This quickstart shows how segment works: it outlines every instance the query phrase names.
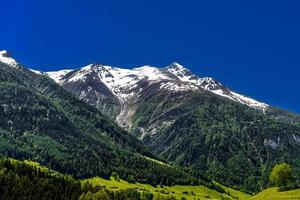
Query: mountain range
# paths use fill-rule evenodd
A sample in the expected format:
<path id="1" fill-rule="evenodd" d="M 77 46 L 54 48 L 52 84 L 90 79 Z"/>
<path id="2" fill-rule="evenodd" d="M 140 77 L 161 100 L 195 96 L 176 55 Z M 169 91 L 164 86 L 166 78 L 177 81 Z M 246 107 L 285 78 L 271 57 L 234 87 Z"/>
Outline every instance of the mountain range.
<path id="1" fill-rule="evenodd" d="M 49 78 L 35 73 L 2 54 L 6 59 L 0 58 L 0 155 L 23 160 L 27 159 L 34 160 L 51 168 L 60 172 L 73 175 L 74 177 L 81 178 L 97 176 L 109 178 L 113 172 L 117 173 L 122 179 L 147 183 L 155 185 L 160 183 L 165 184 L 191 182 L 197 179 L 174 166 L 162 165 L 152 159 L 156 159 L 139 140 L 119 127 L 113 122 L 103 115 L 96 109 L 77 99 Z M 13 62 L 5 62 L 8 60 Z"/>
<path id="2" fill-rule="evenodd" d="M 18 97 L 15 90 L 20 87 L 26 91 L 30 87 L 28 95 L 21 96 L 21 100 L 30 103 L 33 99 L 33 94 L 37 93 L 36 98 L 41 95 L 45 97 L 49 106 L 56 108 L 58 113 L 54 116 L 61 116 L 60 111 L 73 128 L 59 135 L 53 136 L 53 130 L 48 134 L 57 142 L 71 130 L 78 131 L 81 139 L 85 138 L 85 130 L 91 130 L 90 134 L 97 132 L 88 143 L 93 143 L 90 152 L 97 152 L 105 146 L 116 146 L 117 150 L 125 148 L 130 152 L 161 159 L 169 163 L 195 170 L 196 172 L 234 188 L 252 192 L 262 190 L 268 183 L 268 175 L 272 167 L 279 162 L 290 162 L 294 167 L 296 174 L 300 174 L 300 116 L 239 94 L 213 78 L 209 77 L 199 77 L 186 68 L 177 63 L 161 68 L 148 65 L 131 69 L 110 66 L 98 64 L 92 64 L 75 69 L 67 69 L 51 72 L 43 72 L 24 67 L 11 58 L 6 51 L 0 51 L 0 60 L 3 64 L 2 77 L 2 82 L 8 82 L 1 87 L 10 89 L 5 93 L 9 98 L 2 103 L 4 111 L 11 105 L 9 94 L 16 94 L 13 99 Z M 126 173 L 117 170 L 125 179 L 132 176 L 139 180 L 150 176 L 144 177 L 138 172 L 127 173 L 128 163 L 122 161 Z M 6 132 L 10 130 L 18 131 L 10 121 L 15 122 L 6 116 L 2 117 L 8 122 L 4 126 Z M 43 163 L 47 163 L 55 158 L 40 155 L 29 154 Z M 25 130 L 30 132 L 38 130 L 37 122 L 31 123 Z M 173 180 L 177 180 L 181 173 L 186 173 L 178 170 Z M 107 166 L 107 170 L 116 169 L 114 161 L 111 166 Z M 95 156 L 93 159 L 84 160 L 84 165 L 89 165 L 88 160 L 98 160 Z M 36 105 L 47 107 L 40 103 L 34 103 L 30 108 Z M 119 154 L 124 155 L 118 152 L 114 157 L 119 161 Z M 94 176 L 94 169 L 90 169 L 89 174 Z M 60 164 L 52 164 L 56 168 L 61 167 Z M 79 175 L 87 175 L 84 169 Z M 2 148 L 5 153 L 13 151 Z M 62 168 L 66 168 L 70 163 L 66 163 Z M 105 143 L 103 137 L 109 137 Z M 117 122 L 120 128 L 111 121 Z M 74 147 L 82 150 L 82 146 Z M 90 110 L 86 115 L 84 110 Z M 76 168 L 82 168 L 80 163 Z M 19 142 L 24 143 L 23 137 Z M 16 85 L 11 87 L 11 82 Z M 103 114 L 98 114 L 97 109 Z"/>
<path id="3" fill-rule="evenodd" d="M 116 120 L 119 125 L 130 127 L 130 113 L 132 113 L 132 109 L 128 109 L 129 105 L 136 101 L 141 96 L 151 87 L 159 92 L 160 91 L 165 91 L 170 93 L 193 92 L 201 90 L 205 90 L 237 102 L 250 106 L 250 107 L 264 111 L 268 109 L 268 105 L 236 93 L 225 87 L 219 82 L 210 77 L 200 78 L 187 69 L 177 63 L 173 63 L 165 68 L 160 68 L 149 66 L 144 66 L 132 69 L 127 69 L 97 64 L 91 64 L 75 70 L 64 70 L 52 72 L 46 72 L 47 75 L 68 90 L 75 94 L 80 99 L 87 101 L 98 108 L 104 113 L 110 110 L 113 105 L 113 110 L 116 114 Z"/>

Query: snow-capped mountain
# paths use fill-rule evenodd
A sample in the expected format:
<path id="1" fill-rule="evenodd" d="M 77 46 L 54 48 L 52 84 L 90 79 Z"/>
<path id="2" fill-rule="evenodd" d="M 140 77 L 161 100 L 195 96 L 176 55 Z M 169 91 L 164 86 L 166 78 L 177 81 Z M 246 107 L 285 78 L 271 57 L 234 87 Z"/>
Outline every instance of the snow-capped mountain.
<path id="1" fill-rule="evenodd" d="M 188 69 L 177 63 L 172 64 L 162 68 L 147 65 L 131 69 L 128 69 L 98 64 L 92 64 L 76 69 L 70 69 L 48 72 L 43 72 L 31 69 L 32 72 L 42 75 L 47 75 L 79 99 L 97 108 L 104 114 L 114 120 L 121 126 L 127 128 L 128 130 L 133 129 L 137 130 L 139 137 L 142 138 L 149 134 L 154 135 L 157 131 L 169 126 L 181 115 L 190 111 L 187 108 L 184 112 L 182 106 L 195 94 L 204 92 L 225 100 L 240 103 L 264 112 L 269 110 L 269 105 L 237 93 L 226 87 L 216 80 L 210 77 L 199 77 Z M 13 66 L 17 65 L 16 61 L 8 55 L 7 51 L 1 51 L 0 56 L 0 61 Z M 136 114 L 150 105 L 149 103 L 154 105 L 149 112 L 146 117 L 149 122 L 139 123 L 138 118 L 144 113 Z M 150 98 L 152 102 L 148 102 Z"/>
<path id="2" fill-rule="evenodd" d="M 146 101 L 153 96 L 159 98 L 155 104 L 160 105 L 164 103 L 168 106 L 156 111 L 160 115 L 152 114 L 153 119 L 147 124 L 138 127 L 140 139 L 149 134 L 153 135 L 159 130 L 164 127 L 170 126 L 178 116 L 177 114 L 170 114 L 186 101 L 192 94 L 205 91 L 229 100 L 240 103 L 264 112 L 268 109 L 268 105 L 237 93 L 225 87 L 219 82 L 212 78 L 208 77 L 200 78 L 189 70 L 178 63 L 173 63 L 165 68 L 154 67 L 147 65 L 131 69 L 127 69 L 99 64 L 92 64 L 73 70 L 64 70 L 53 72 L 46 72 L 47 75 L 73 94 L 78 98 L 97 108 L 104 114 L 116 121 L 119 125 L 128 129 L 132 129 L 135 125 L 133 122 L 136 117 L 136 112 L 143 107 Z"/>
<path id="3" fill-rule="evenodd" d="M 227 98 L 240 103 L 247 105 L 256 109 L 262 110 L 266 110 L 269 106 L 266 104 L 245 96 L 237 93 L 225 87 L 219 82 L 210 77 L 199 78 L 199 77 L 194 74 L 189 70 L 177 63 L 173 63 L 173 64 L 167 67 L 167 70 L 172 73 L 182 81 L 185 82 L 193 83 L 198 86 L 199 86 L 204 89 L 212 92 L 216 94 Z"/>
<path id="4" fill-rule="evenodd" d="M 95 79 L 97 77 L 115 95 L 122 101 L 128 101 L 144 89 L 141 85 L 141 83 L 146 81 L 150 84 L 156 82 L 160 82 L 160 89 L 167 89 L 173 91 L 191 90 L 195 91 L 201 88 L 234 101 L 241 103 L 260 110 L 267 110 L 268 105 L 255 100 L 232 91 L 224 86 L 219 82 L 209 77 L 200 78 L 189 70 L 177 63 L 173 63 L 165 68 L 160 68 L 149 66 L 148 65 L 132 69 L 127 69 L 95 64 L 91 64 L 76 70 L 64 70 L 53 72 L 47 72 L 48 75 L 57 82 L 62 85 L 72 82 L 85 82 L 87 78 L 92 74 L 95 74 Z"/>
<path id="5" fill-rule="evenodd" d="M 104 65 L 92 64 L 76 69 L 63 70 L 54 72 L 42 72 L 24 67 L 8 55 L 6 51 L 2 51 L 0 58 L 0 82 L 7 82 L 12 84 L 2 84 L 3 89 L 0 107 L 5 129 L 10 134 L 17 133 L 21 143 L 29 141 L 32 147 L 31 138 L 46 133 L 45 141 L 48 145 L 48 140 L 61 143 L 67 142 L 75 138 L 71 145 L 81 141 L 86 141 L 94 147 L 109 147 L 101 141 L 116 141 L 112 147 L 136 152 L 145 149 L 136 142 L 132 136 L 108 121 L 95 110 L 67 94 L 66 90 L 75 97 L 93 106 L 133 134 L 142 141 L 153 154 L 175 164 L 192 167 L 199 171 L 217 178 L 226 183 L 222 177 L 227 177 L 227 173 L 239 173 L 243 180 L 242 184 L 248 185 L 256 176 L 260 181 L 267 174 L 265 170 L 259 169 L 269 169 L 284 158 L 288 161 L 296 161 L 300 154 L 300 116 L 270 106 L 239 94 L 229 89 L 215 79 L 208 77 L 201 78 L 176 62 L 164 68 L 145 66 L 130 69 L 126 69 Z M 28 130 L 29 136 L 22 134 L 24 127 Z M 226 182 L 230 184 L 237 182 L 235 178 Z M 245 166 L 246 171 L 241 171 L 240 166 Z M 85 144 L 77 146 L 81 151 Z M 90 155 L 95 154 L 94 148 Z M 20 124 L 19 120 L 27 122 Z M 91 143 L 93 137 L 96 143 Z M 242 177 L 245 172 L 248 177 Z M 63 87 L 58 86 L 55 81 Z M 90 123 L 83 126 L 85 122 Z M 82 153 L 90 150 L 89 148 Z"/>
<path id="6" fill-rule="evenodd" d="M 152 82 L 164 80 L 171 80 L 172 82 L 161 83 L 161 89 L 178 90 L 198 90 L 199 87 L 232 100 L 260 110 L 267 110 L 268 105 L 234 92 L 222 86 L 222 84 L 210 77 L 200 78 L 178 63 L 173 63 L 165 68 L 158 68 L 150 66 L 145 66 L 132 69 L 126 69 L 108 66 L 91 64 L 82 68 L 73 70 L 71 69 L 50 72 L 46 72 L 46 74 L 58 83 L 63 84 L 69 82 L 84 81 L 87 75 L 92 72 L 97 72 L 97 74 L 101 80 L 119 99 L 125 102 L 137 94 L 136 89 L 141 90 L 143 88 L 139 88 L 137 83 L 144 79 Z M 13 66 L 17 66 L 17 61 L 9 55 L 9 54 L 5 49 L 0 52 L 0 61 Z M 31 69 L 34 72 L 38 74 L 43 74 L 43 72 Z M 70 77 L 66 78 L 65 75 L 74 71 Z"/>

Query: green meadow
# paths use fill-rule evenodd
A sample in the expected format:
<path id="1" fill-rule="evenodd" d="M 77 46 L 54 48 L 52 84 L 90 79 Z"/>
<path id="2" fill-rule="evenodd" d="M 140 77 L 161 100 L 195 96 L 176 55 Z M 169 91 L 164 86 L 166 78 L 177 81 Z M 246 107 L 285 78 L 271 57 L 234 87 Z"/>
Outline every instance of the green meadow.
<path id="1" fill-rule="evenodd" d="M 188 200 L 208 199 L 215 200 L 225 199 L 232 200 L 230 199 L 251 200 L 296 200 L 300 199 L 300 189 L 293 190 L 289 191 L 280 192 L 277 188 L 270 188 L 263 191 L 253 196 L 233 189 L 222 185 L 217 183 L 214 183 L 220 186 L 225 190 L 224 195 L 218 192 L 201 185 L 200 186 L 182 185 L 177 185 L 169 187 L 167 186 L 159 186 L 155 187 L 151 185 L 147 184 L 135 183 L 130 183 L 121 179 L 116 181 L 112 176 L 110 180 L 108 180 L 98 177 L 86 179 L 81 180 L 82 185 L 87 182 L 93 185 L 105 188 L 109 190 L 119 190 L 131 188 L 138 190 L 140 192 L 148 192 L 153 193 L 155 197 L 162 196 L 172 196 L 178 199 L 184 198 Z M 23 163 L 34 166 L 41 169 L 43 171 L 51 172 L 52 176 L 64 176 L 58 172 L 51 170 L 45 166 L 43 166 L 36 162 L 28 160 L 23 161 Z M 16 162 L 21 162 L 13 159 L 12 160 Z"/>
<path id="2" fill-rule="evenodd" d="M 133 188 L 141 192 L 150 192 L 154 194 L 154 196 L 173 196 L 177 199 L 185 198 L 189 200 L 200 199 L 212 199 L 210 200 L 217 199 L 247 199 L 251 196 L 244 193 L 222 186 L 225 190 L 227 194 L 222 194 L 216 191 L 210 189 L 204 186 L 189 186 L 177 185 L 169 187 L 167 186 L 159 186 L 155 187 L 147 184 L 133 183 L 128 183 L 127 181 L 121 180 L 118 181 L 113 178 L 108 180 L 98 177 L 88 179 L 82 180 L 82 183 L 88 182 L 94 186 L 98 186 L 103 187 L 110 190 L 118 190 L 122 189 Z"/>
<path id="3" fill-rule="evenodd" d="M 270 188 L 265 190 L 250 198 L 248 199 L 251 200 L 299 200 L 300 198 L 300 189 L 287 191 L 281 192 L 278 191 L 278 188 Z"/>

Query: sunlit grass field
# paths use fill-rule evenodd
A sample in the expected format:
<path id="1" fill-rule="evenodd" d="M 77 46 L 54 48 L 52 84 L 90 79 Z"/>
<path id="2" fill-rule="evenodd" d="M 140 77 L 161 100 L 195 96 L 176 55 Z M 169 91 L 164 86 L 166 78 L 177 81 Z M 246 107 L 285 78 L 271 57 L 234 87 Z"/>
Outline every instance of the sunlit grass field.
<path id="1" fill-rule="evenodd" d="M 250 195 L 231 189 L 224 187 L 225 191 L 230 193 L 231 197 L 227 194 L 222 194 L 216 191 L 210 189 L 204 186 L 186 186 L 176 185 L 171 187 L 165 186 L 161 187 L 161 186 L 154 187 L 150 185 L 146 184 L 134 183 L 129 183 L 123 180 L 117 181 L 113 178 L 110 179 L 112 180 L 108 180 L 98 177 L 82 180 L 82 183 L 87 182 L 87 181 L 94 186 L 103 186 L 107 189 L 112 190 L 116 190 L 129 188 L 133 188 L 141 192 L 150 192 L 156 195 L 160 195 L 165 196 L 170 195 L 175 197 L 178 199 L 184 197 L 189 200 L 200 199 L 236 199 L 232 197 L 238 197 L 238 199 L 249 199 Z"/>
<path id="2" fill-rule="evenodd" d="M 254 196 L 251 196 L 242 192 L 229 188 L 219 184 L 226 192 L 226 194 L 222 194 L 214 190 L 208 188 L 204 186 L 187 186 L 177 185 L 169 187 L 167 186 L 159 186 L 155 187 L 147 184 L 135 183 L 129 183 L 126 181 L 120 179 L 119 181 L 115 180 L 112 176 L 110 180 L 108 180 L 98 177 L 86 179 L 81 180 L 82 184 L 88 182 L 94 186 L 101 186 L 107 189 L 112 190 L 118 190 L 122 189 L 133 188 L 141 192 L 150 192 L 157 196 L 159 195 L 164 196 L 173 196 L 177 199 L 184 197 L 189 200 L 200 199 L 209 199 L 213 200 L 226 199 L 254 200 L 300 200 L 300 189 L 288 191 L 280 192 L 279 193 L 278 188 L 270 188 L 263 191 Z M 62 176 L 61 174 L 55 171 L 51 170 L 46 167 L 41 165 L 38 163 L 33 161 L 25 160 L 24 163 L 40 168 L 43 171 L 51 171 L 52 175 L 57 176 Z M 15 160 L 11 159 L 16 162 L 21 162 L 16 160 Z"/>
<path id="3" fill-rule="evenodd" d="M 93 178 L 85 179 L 81 180 L 82 185 L 83 183 L 88 182 L 94 186 L 99 186 L 104 187 L 109 190 L 118 190 L 122 189 L 133 188 L 141 192 L 150 192 L 157 196 L 173 196 L 177 199 L 184 197 L 189 200 L 200 199 L 209 199 L 213 200 L 228 199 L 228 200 L 235 199 L 240 199 L 242 200 L 249 199 L 250 195 L 244 193 L 218 184 L 226 191 L 226 194 L 222 194 L 214 190 L 208 188 L 204 186 L 192 186 L 190 185 L 186 186 L 180 185 L 170 186 L 172 187 L 164 186 L 159 186 L 155 187 L 151 185 L 138 183 L 129 183 L 126 181 L 120 179 L 119 181 L 115 180 L 112 176 L 110 180 L 108 180 L 98 177 Z M 63 176 L 59 173 L 39 164 L 38 162 L 31 161 L 26 159 L 23 163 L 34 166 L 41 169 L 43 171 L 50 171 L 53 176 Z M 21 162 L 13 159 L 12 160 L 16 162 Z"/>
<path id="4" fill-rule="evenodd" d="M 279 193 L 278 188 L 269 188 L 250 198 L 248 199 L 251 200 L 300 200 L 300 189 L 288 191 L 280 192 Z"/>

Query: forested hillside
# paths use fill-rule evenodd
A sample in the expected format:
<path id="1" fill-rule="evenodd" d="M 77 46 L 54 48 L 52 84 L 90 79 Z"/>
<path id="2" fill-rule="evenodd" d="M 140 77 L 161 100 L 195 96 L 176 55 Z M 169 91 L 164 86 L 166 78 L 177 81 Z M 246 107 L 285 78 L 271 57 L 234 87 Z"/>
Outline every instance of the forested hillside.
<path id="1" fill-rule="evenodd" d="M 0 199 L 10 200 L 21 199 L 49 199 L 53 200 L 58 199 L 77 200 L 75 199 L 86 200 L 177 200 L 183 200 L 202 199 L 246 199 L 251 196 L 241 192 L 226 188 L 223 186 L 219 186 L 219 191 L 214 190 L 202 185 L 189 185 L 183 186 L 179 185 L 170 187 L 161 185 L 159 186 L 152 186 L 147 184 L 135 183 L 129 183 L 121 179 L 114 173 L 110 180 L 106 180 L 98 177 L 82 180 L 74 179 L 73 177 L 62 174 L 40 165 L 38 163 L 26 160 L 27 161 L 20 161 L 8 158 L 2 158 L 0 161 Z"/>
<path id="2" fill-rule="evenodd" d="M 300 153 L 300 136 L 299 129 L 300 116 L 274 107 L 239 94 L 228 88 L 214 79 L 208 77 L 200 78 L 176 62 L 166 68 L 159 68 L 148 66 L 131 69 L 125 69 L 97 64 L 92 64 L 66 73 L 66 70 L 49 73 L 47 74 L 55 80 L 76 97 L 99 109 L 104 114 L 113 119 L 142 141 L 156 156 L 161 157 L 170 162 L 187 167 L 191 167 L 201 174 L 205 174 L 211 178 L 233 187 L 250 192 L 257 192 L 268 185 L 267 175 L 272 167 L 277 163 L 283 161 L 292 164 L 297 173 L 300 171 L 300 164 L 298 160 Z M 61 78 L 53 77 L 53 74 L 61 74 Z M 111 116 L 109 110 L 113 110 Z"/>
<path id="3" fill-rule="evenodd" d="M 0 155 L 23 159 L 33 159 L 58 171 L 80 178 L 99 176 L 105 178 L 109 178 L 113 172 L 119 175 L 122 179 L 133 182 L 149 183 L 153 185 L 195 184 L 209 182 L 209 179 L 216 180 L 228 186 L 248 192 L 256 192 L 265 188 L 268 184 L 268 175 L 275 164 L 281 162 L 286 162 L 292 165 L 296 174 L 300 173 L 300 137 L 299 116 L 285 111 L 268 106 L 268 110 L 258 110 L 200 88 L 196 90 L 177 90 L 161 87 L 161 84 L 168 84 L 167 80 L 163 80 L 151 82 L 141 79 L 145 87 L 135 96 L 133 101 L 123 105 L 122 109 L 128 113 L 117 115 L 127 126 L 132 135 L 122 129 L 93 107 L 77 99 L 79 94 L 72 95 L 45 75 L 35 73 L 19 65 L 9 66 L 1 63 L 0 70 L 0 131 Z M 162 158 L 175 165 L 163 165 L 145 157 L 158 159 Z M 92 69 L 103 71 L 103 66 L 92 66 Z M 95 85 L 97 92 L 101 92 L 102 87 Z M 111 108 L 107 107 L 105 115 L 109 115 Z M 175 81 L 168 82 L 174 84 L 180 84 Z M 157 70 L 151 67 L 146 70 Z M 91 67 L 87 67 L 89 73 Z M 142 139 L 143 143 L 137 139 Z"/>
<path id="4" fill-rule="evenodd" d="M 0 159 L 0 199 L 7 200 L 24 199 L 29 199 L 58 200 L 62 199 L 73 200 L 87 200 L 85 199 L 94 200 L 123 200 L 127 199 L 136 200 L 153 200 L 153 194 L 148 192 L 139 192 L 134 189 L 118 190 L 116 191 L 108 190 L 103 187 L 93 187 L 90 183 L 81 184 L 81 182 L 69 176 L 65 176 L 61 174 L 57 173 L 54 175 L 49 171 L 42 170 L 38 167 L 32 166 L 25 163 L 10 159 Z M 173 199 L 171 198 L 165 197 L 160 199 Z"/>
<path id="5" fill-rule="evenodd" d="M 164 184 L 185 183 L 189 183 L 197 181 L 188 174 L 177 168 L 159 164 L 143 157 L 148 156 L 153 157 L 137 139 L 120 128 L 101 114 L 94 108 L 78 100 L 71 95 L 50 79 L 44 76 L 38 75 L 26 69 L 19 65 L 14 67 L 3 64 L 0 65 L 0 155 L 12 157 L 20 159 L 30 159 L 35 160 L 56 170 L 64 173 L 71 174 L 77 177 L 87 177 L 94 176 L 109 177 L 114 171 L 122 178 L 126 180 L 145 182 L 153 184 L 166 183 Z"/>
<path id="6" fill-rule="evenodd" d="M 162 130 L 150 139 L 145 140 L 146 143 L 154 153 L 161 156 L 170 162 L 195 168 L 206 174 L 212 178 L 233 187 L 253 192 L 258 191 L 267 186 L 270 170 L 276 163 L 283 162 L 289 162 L 294 168 L 297 175 L 300 171 L 300 139 L 300 127 L 288 122 L 271 118 L 256 110 L 240 104 L 235 103 L 211 94 L 203 92 L 203 93 L 196 94 L 174 111 L 180 110 L 186 113 L 177 118 L 171 126 Z M 153 104 L 149 103 L 140 108 L 139 113 L 144 113 L 137 119 L 141 124 L 146 116 L 153 116 Z M 150 98 L 147 102 L 155 102 L 155 99 Z"/>
<path id="7" fill-rule="evenodd" d="M 66 176 L 53 176 L 51 173 L 40 170 L 40 169 L 15 160 L 9 159 L 0 159 L 0 199 L 6 200 L 25 199 L 47 199 L 51 200 L 58 199 L 62 199 L 77 200 L 83 191 L 80 182 L 70 177 Z"/>

